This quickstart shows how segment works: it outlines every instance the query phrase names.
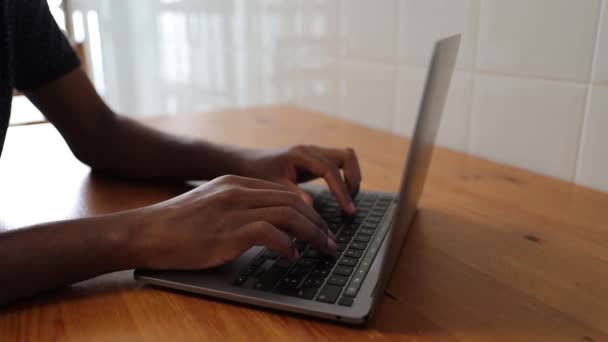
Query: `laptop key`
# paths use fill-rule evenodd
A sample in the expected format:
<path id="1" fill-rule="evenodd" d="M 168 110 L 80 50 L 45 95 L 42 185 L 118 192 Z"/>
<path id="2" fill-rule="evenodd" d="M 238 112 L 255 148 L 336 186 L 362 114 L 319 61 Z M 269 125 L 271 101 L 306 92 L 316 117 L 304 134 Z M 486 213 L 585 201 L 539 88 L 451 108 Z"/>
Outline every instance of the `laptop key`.
<path id="1" fill-rule="evenodd" d="M 316 268 L 318 269 L 314 269 L 311 273 L 311 275 L 316 276 L 322 277 L 323 278 L 327 277 L 328 274 L 331 269 L 322 269 Z"/>
<path id="2" fill-rule="evenodd" d="M 321 255 L 319 251 L 315 249 L 311 248 L 310 248 L 306 250 L 302 256 L 304 258 L 317 258 Z"/>
<path id="3" fill-rule="evenodd" d="M 301 258 L 301 259 L 297 261 L 295 266 L 298 266 L 306 268 L 310 268 L 314 267 L 317 263 L 317 260 L 315 259 L 305 258 Z"/>
<path id="4" fill-rule="evenodd" d="M 326 286 L 322 288 L 317 298 L 318 301 L 329 303 L 335 303 L 342 290 L 342 288 L 337 286 L 330 285 L 326 285 Z"/>
<path id="5" fill-rule="evenodd" d="M 356 229 L 343 229 L 338 236 L 348 236 L 352 237 L 356 233 Z"/>
<path id="6" fill-rule="evenodd" d="M 243 275 L 239 275 L 235 280 L 233 283 L 234 285 L 239 286 L 243 284 L 247 279 L 248 277 Z"/>
<path id="7" fill-rule="evenodd" d="M 241 272 L 241 275 L 245 276 L 249 276 L 254 273 L 254 271 L 257 269 L 254 267 L 251 267 L 247 268 Z"/>
<path id="8" fill-rule="evenodd" d="M 359 230 L 359 234 L 368 235 L 373 235 L 375 231 L 375 229 L 373 228 L 362 228 Z"/>
<path id="9" fill-rule="evenodd" d="M 336 243 L 348 243 L 352 239 L 352 235 L 346 235 L 342 234 L 336 238 Z"/>
<path id="10" fill-rule="evenodd" d="M 309 299 L 309 300 L 313 299 L 318 291 L 318 288 L 302 287 L 297 292 L 295 296 L 301 298 L 305 299 Z"/>
<path id="11" fill-rule="evenodd" d="M 342 297 L 338 302 L 339 305 L 346 306 L 352 306 L 354 299 L 349 297 Z"/>
<path id="12" fill-rule="evenodd" d="M 257 268 L 251 275 L 251 277 L 255 278 L 259 278 L 265 271 L 265 269 L 260 267 L 261 268 Z"/>
<path id="13" fill-rule="evenodd" d="M 366 221 L 372 223 L 376 224 L 380 223 L 381 219 L 382 218 L 374 217 L 370 217 L 366 219 Z"/>
<path id="14" fill-rule="evenodd" d="M 329 277 L 327 281 L 327 284 L 334 285 L 342 287 L 347 284 L 348 278 L 348 277 L 337 275 L 334 274 Z"/>
<path id="15" fill-rule="evenodd" d="M 364 242 L 366 243 L 370 241 L 371 237 L 370 235 L 359 234 L 357 235 L 356 235 L 354 240 L 358 242 Z"/>
<path id="16" fill-rule="evenodd" d="M 288 260 L 289 259 L 279 258 L 278 261 L 273 264 L 273 267 L 282 268 L 290 268 L 293 264 L 294 263 Z"/>
<path id="17" fill-rule="evenodd" d="M 289 272 L 288 274 L 293 276 L 297 276 L 302 277 L 308 274 L 312 269 L 312 267 L 306 267 L 296 264 Z"/>
<path id="18" fill-rule="evenodd" d="M 334 269 L 334 271 L 333 273 L 338 275 L 349 276 L 351 275 L 354 269 L 354 267 L 339 265 Z"/>
<path id="19" fill-rule="evenodd" d="M 359 287 L 352 286 L 348 286 L 345 290 L 344 292 L 344 296 L 353 297 L 355 297 L 359 289 Z"/>
<path id="20" fill-rule="evenodd" d="M 341 252 L 345 250 L 347 246 L 347 243 L 336 243 L 337 249 L 337 251 Z"/>
<path id="21" fill-rule="evenodd" d="M 266 249 L 262 255 L 264 258 L 271 259 L 277 259 L 278 257 L 279 256 L 275 253 L 267 249 Z"/>
<path id="22" fill-rule="evenodd" d="M 284 277 L 282 281 L 289 287 L 292 287 L 297 288 L 300 284 L 302 281 L 303 277 L 301 276 L 297 276 L 289 274 L 288 275 Z"/>
<path id="23" fill-rule="evenodd" d="M 317 268 L 322 269 L 331 269 L 336 264 L 337 260 L 337 258 L 325 257 L 322 259 L 321 259 L 317 266 Z"/>
<path id="24" fill-rule="evenodd" d="M 257 267 L 261 266 L 265 261 L 265 258 L 262 256 L 258 256 L 260 257 L 256 257 L 251 264 L 252 266 Z"/>
<path id="25" fill-rule="evenodd" d="M 278 268 L 273 266 L 266 272 L 254 286 L 254 288 L 263 291 L 268 291 L 272 289 L 282 277 L 287 270 L 283 268 Z"/>
<path id="26" fill-rule="evenodd" d="M 318 288 L 322 286 L 323 283 L 325 278 L 316 276 L 312 276 L 308 278 L 305 281 L 303 285 L 306 287 Z"/>
<path id="27" fill-rule="evenodd" d="M 374 230 L 377 228 L 378 224 L 374 223 L 372 223 L 367 221 L 365 222 L 360 226 L 363 228 L 375 229 Z"/>
<path id="28" fill-rule="evenodd" d="M 365 249 L 367 246 L 367 244 L 362 242 L 353 242 L 352 244 L 351 242 L 350 248 L 360 250 L 365 250 Z"/>
<path id="29" fill-rule="evenodd" d="M 345 251 L 344 254 L 346 256 L 354 258 L 360 258 L 362 255 L 364 253 L 360 250 L 353 249 L 349 249 Z"/>
<path id="30" fill-rule="evenodd" d="M 358 261 L 358 259 L 346 257 L 345 257 L 340 260 L 339 265 L 353 267 L 357 265 Z"/>
<path id="31" fill-rule="evenodd" d="M 341 223 L 332 223 L 328 225 L 330 230 L 334 233 L 336 233 L 342 225 Z"/>

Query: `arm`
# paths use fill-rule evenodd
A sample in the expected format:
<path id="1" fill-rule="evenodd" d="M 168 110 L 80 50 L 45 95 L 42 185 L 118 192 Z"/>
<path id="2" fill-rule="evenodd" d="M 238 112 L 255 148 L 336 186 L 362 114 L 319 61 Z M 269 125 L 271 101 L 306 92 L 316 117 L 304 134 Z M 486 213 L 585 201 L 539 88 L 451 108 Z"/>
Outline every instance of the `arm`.
<path id="1" fill-rule="evenodd" d="M 335 253 L 334 237 L 323 220 L 304 200 L 311 200 L 296 186 L 298 182 L 318 177 L 324 178 L 345 210 L 355 212 L 350 196 L 358 190 L 360 175 L 357 159 L 352 150 L 323 149 L 315 146 L 300 146 L 274 151 L 245 151 L 196 140 L 188 140 L 161 133 L 114 114 L 98 96 L 82 71 L 78 70 L 44 86 L 25 93 L 57 127 L 76 156 L 96 169 L 123 176 L 159 179 L 211 178 L 224 173 L 240 174 L 251 178 L 231 176 L 218 178 L 188 193 L 157 205 L 100 217 L 51 223 L 0 233 L 0 304 L 109 272 L 132 268 L 201 269 L 219 265 L 238 256 L 253 245 L 263 245 L 288 259 L 298 258 L 290 236 L 310 242 L 326 254 Z"/>
<path id="2" fill-rule="evenodd" d="M 129 223 L 131 213 L 121 213 L 121 214 L 76 220 L 49 223 L 0 233 L 0 301 L 0 305 L 16 299 L 90 278 L 105 273 L 134 267 L 134 260 L 129 254 L 128 242 L 130 237 L 129 232 L 133 231 L 133 225 Z"/>
<path id="3" fill-rule="evenodd" d="M 224 174 L 237 174 L 240 167 L 237 149 L 217 145 L 199 140 L 182 138 L 166 134 L 139 124 L 127 117 L 116 115 L 103 101 L 98 95 L 87 77 L 81 69 L 77 69 L 58 80 L 25 93 L 28 97 L 60 131 L 77 158 L 97 171 L 123 177 L 160 180 L 211 179 Z"/>
<path id="4" fill-rule="evenodd" d="M 318 177 L 324 178 L 344 210 L 353 214 L 355 210 L 351 197 L 358 192 L 361 176 L 356 155 L 351 149 L 329 149 L 312 146 L 298 146 L 281 150 L 265 151 L 244 150 L 194 139 L 187 139 L 163 133 L 116 114 L 100 98 L 82 70 L 78 69 L 57 80 L 38 88 L 25 92 L 28 97 L 60 131 L 77 158 L 99 171 L 124 177 L 165 180 L 210 179 L 221 175 L 232 174 L 263 179 L 282 184 L 295 191 L 309 201 L 310 197 L 297 186 L 298 182 Z"/>
<path id="5" fill-rule="evenodd" d="M 238 256 L 253 245 L 264 245 L 284 257 L 292 260 L 298 257 L 289 235 L 311 243 L 325 253 L 333 254 L 336 248 L 332 235 L 319 215 L 297 195 L 285 187 L 271 182 L 233 176 L 219 178 L 187 193 L 156 205 L 110 215 L 44 224 L 0 233 L 0 305 L 47 290 L 70 284 L 109 272 L 135 268 L 176 269 L 203 269 L 219 265 Z"/>

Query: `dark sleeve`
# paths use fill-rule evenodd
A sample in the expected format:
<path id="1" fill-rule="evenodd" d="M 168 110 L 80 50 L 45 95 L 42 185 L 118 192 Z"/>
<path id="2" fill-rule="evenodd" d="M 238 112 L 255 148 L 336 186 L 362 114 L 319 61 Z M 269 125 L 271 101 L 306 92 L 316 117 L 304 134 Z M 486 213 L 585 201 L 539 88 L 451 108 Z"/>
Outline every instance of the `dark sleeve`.
<path id="1" fill-rule="evenodd" d="M 15 84 L 17 89 L 24 90 L 33 89 L 60 78 L 80 66 L 80 61 L 61 30 L 60 30 L 51 14 L 46 0 L 17 0 L 17 10 L 15 44 Z"/>

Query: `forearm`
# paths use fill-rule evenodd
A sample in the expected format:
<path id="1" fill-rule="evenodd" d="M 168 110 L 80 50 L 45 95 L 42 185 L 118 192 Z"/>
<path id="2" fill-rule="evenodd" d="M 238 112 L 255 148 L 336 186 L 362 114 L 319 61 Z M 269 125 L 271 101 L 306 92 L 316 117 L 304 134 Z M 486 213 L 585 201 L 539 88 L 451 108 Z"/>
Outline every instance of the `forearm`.
<path id="1" fill-rule="evenodd" d="M 0 305 L 47 290 L 70 284 L 109 272 L 133 268 L 137 266 L 130 244 L 133 229 L 130 222 L 136 222 L 125 218 L 132 213 L 120 213 L 118 214 L 75 220 L 49 223 L 0 233 L 0 295 Z"/>
<path id="2" fill-rule="evenodd" d="M 86 144 L 88 148 L 82 159 L 94 169 L 102 172 L 125 177 L 161 180 L 209 179 L 226 174 L 237 174 L 241 168 L 241 157 L 242 151 L 236 148 L 214 144 L 200 140 L 170 135 L 145 126 L 129 118 L 112 114 L 113 119 L 108 128 L 100 131 L 99 139 Z"/>
<path id="3" fill-rule="evenodd" d="M 27 96 L 59 130 L 76 156 L 94 169 L 122 177 L 141 178 L 164 180 L 174 180 L 210 178 L 225 174 L 236 174 L 239 167 L 238 150 L 197 140 L 177 137 L 162 133 L 142 125 L 126 117 L 117 115 L 110 109 L 98 95 L 85 74 L 80 70 L 75 70 L 62 78 L 40 88 L 28 91 Z"/>

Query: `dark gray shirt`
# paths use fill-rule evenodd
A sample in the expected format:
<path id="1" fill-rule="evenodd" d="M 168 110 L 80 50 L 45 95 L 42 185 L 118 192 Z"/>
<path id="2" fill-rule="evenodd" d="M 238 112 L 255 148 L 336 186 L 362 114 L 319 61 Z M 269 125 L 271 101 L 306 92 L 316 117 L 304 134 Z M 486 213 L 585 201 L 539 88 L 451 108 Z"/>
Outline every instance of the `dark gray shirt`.
<path id="1" fill-rule="evenodd" d="M 10 114 L 13 88 L 24 91 L 37 88 L 47 83 L 57 79 L 78 67 L 80 63 L 78 58 L 51 15 L 46 0 L 0 0 L 0 154 L 1 154 Z"/>

